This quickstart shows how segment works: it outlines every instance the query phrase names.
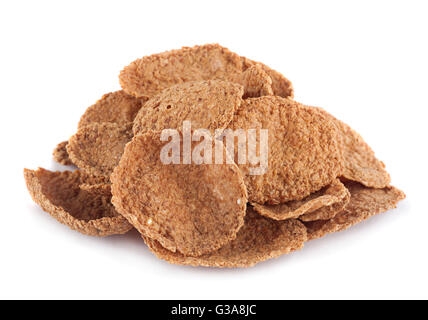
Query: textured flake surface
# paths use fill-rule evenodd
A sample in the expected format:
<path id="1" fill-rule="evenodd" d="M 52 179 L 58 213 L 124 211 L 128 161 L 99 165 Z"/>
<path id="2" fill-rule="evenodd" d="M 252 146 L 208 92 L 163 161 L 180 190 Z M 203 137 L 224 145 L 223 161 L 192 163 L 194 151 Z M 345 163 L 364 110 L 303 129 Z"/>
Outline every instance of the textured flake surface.
<path id="1" fill-rule="evenodd" d="M 266 96 L 270 96 L 274 95 L 272 87 L 272 79 L 263 68 L 260 64 L 255 64 L 242 73 L 237 76 L 236 82 L 240 84 L 244 87 L 244 99 L 248 98 Z"/>
<path id="2" fill-rule="evenodd" d="M 122 89 L 121 91 L 112 92 L 105 95 L 93 105 L 88 108 L 87 109 L 80 119 L 78 126 L 80 128 L 96 123 L 100 124 L 103 123 L 114 123 L 121 127 L 128 126 L 132 123 L 139 110 L 146 100 L 142 99 L 138 99 L 125 93 Z M 69 141 L 63 141 L 54 149 L 53 156 L 55 161 L 64 165 L 73 165 L 66 148 Z"/>
<path id="3" fill-rule="evenodd" d="M 272 88 L 274 95 L 278 96 L 283 97 L 293 98 L 294 94 L 292 83 L 287 79 L 283 75 L 277 71 L 270 68 L 262 63 L 254 61 L 245 57 L 240 57 L 243 64 L 243 69 L 246 70 L 252 66 L 256 64 L 261 66 L 266 73 L 268 74 L 272 81 Z"/>
<path id="4" fill-rule="evenodd" d="M 101 183 L 97 184 L 92 184 L 84 183 L 80 185 L 80 189 L 96 195 L 102 195 L 111 196 L 111 184 L 105 184 Z"/>
<path id="5" fill-rule="evenodd" d="M 274 205 L 261 205 L 253 202 L 253 206 L 255 211 L 262 215 L 275 220 L 283 220 L 300 217 L 301 220 L 306 221 L 325 219 L 331 219 L 349 200 L 349 193 L 345 186 L 337 179 L 332 184 L 316 192 L 301 200 L 290 201 L 282 204 Z"/>
<path id="6" fill-rule="evenodd" d="M 344 230 L 372 216 L 386 211 L 395 208 L 397 203 L 401 200 L 405 198 L 405 194 L 400 190 L 392 186 L 389 186 L 382 189 L 369 188 L 355 182 L 344 182 L 351 195 L 350 201 L 343 211 L 339 212 L 333 219 L 305 222 L 308 232 L 308 236 L 310 240 L 322 237 L 326 234 Z"/>
<path id="7" fill-rule="evenodd" d="M 250 208 L 248 208 L 244 226 L 240 230 L 236 238 L 217 251 L 197 257 L 188 257 L 176 252 L 172 252 L 164 248 L 155 240 L 145 237 L 144 238 L 149 247 L 154 254 L 160 258 L 174 264 L 211 267 L 249 267 L 263 261 L 283 255 L 302 248 L 306 238 L 306 230 L 303 224 L 297 220 L 293 219 L 282 221 L 276 221 L 262 217 L 256 213 Z"/>
<path id="8" fill-rule="evenodd" d="M 160 132 L 149 131 L 134 137 L 132 141 L 127 145 L 119 165 L 111 176 L 113 197 L 112 201 L 117 210 L 123 215 L 144 235 L 159 241 L 163 246 L 172 251 L 179 251 L 185 255 L 196 256 L 216 250 L 234 238 L 243 224 L 246 210 L 247 196 L 245 186 L 239 170 L 235 164 L 228 165 L 188 164 L 162 164 L 160 157 L 161 151 L 166 142 L 160 141 Z"/>
<path id="9" fill-rule="evenodd" d="M 136 98 L 127 94 L 122 90 L 106 94 L 93 105 L 88 108 L 82 116 L 79 122 L 79 128 L 95 123 L 114 123 L 120 126 L 129 125 L 127 124 L 132 123 L 136 115 L 145 101 Z"/>
<path id="10" fill-rule="evenodd" d="M 87 235 L 96 236 L 104 236 L 127 233 L 132 227 L 124 218 L 118 214 L 111 203 L 111 194 L 90 192 L 81 189 L 79 186 L 88 182 L 80 171 L 53 172 L 40 168 L 37 170 L 24 169 L 24 175 L 28 189 L 34 201 L 44 210 L 57 220 L 75 230 Z"/>
<path id="11" fill-rule="evenodd" d="M 120 126 L 114 123 L 94 123 L 80 128 L 77 133 L 70 138 L 67 148 L 68 153 L 73 163 L 86 172 L 95 175 L 100 175 L 109 176 L 117 164 L 118 164 L 126 143 L 130 141 L 132 137 L 131 126 Z"/>
<path id="12" fill-rule="evenodd" d="M 344 192 L 340 195 L 344 196 L 340 200 L 330 205 L 325 206 L 312 212 L 307 213 L 299 217 L 300 221 L 304 221 L 327 220 L 333 218 L 346 207 L 350 200 L 350 194 L 349 190 L 345 187 L 344 189 L 340 189 Z M 340 198 L 340 196 L 337 197 Z"/>
<path id="13" fill-rule="evenodd" d="M 181 49 L 169 51 L 144 57 L 136 60 L 122 70 L 119 77 L 120 83 L 123 89 L 128 93 L 137 97 L 145 97 L 149 98 L 157 94 L 166 88 L 184 82 L 216 79 L 233 81 L 240 74 L 257 63 L 249 59 L 240 56 L 217 44 L 202 45 L 204 46 L 184 47 Z M 271 78 L 274 94 L 285 97 L 293 97 L 293 89 L 290 81 L 279 73 L 258 62 Z"/>
<path id="14" fill-rule="evenodd" d="M 337 131 L 333 124 L 324 116 L 319 113 L 316 109 L 304 106 L 292 100 L 274 96 L 265 96 L 265 97 L 245 99 L 230 125 L 233 130 L 244 129 L 268 129 L 268 165 L 267 172 L 262 175 L 250 175 L 251 164 L 237 164 L 243 173 L 249 196 L 249 201 L 253 203 L 261 203 L 277 204 L 295 200 L 300 200 L 334 181 L 340 172 L 341 156 L 337 143 Z M 235 161 L 239 163 L 237 143 L 235 144 Z M 257 145 L 259 145 L 260 136 L 257 132 Z"/>
<path id="15" fill-rule="evenodd" d="M 316 108 L 319 110 L 335 124 L 338 129 L 339 134 L 338 137 L 339 145 L 343 153 L 343 171 L 342 176 L 347 179 L 361 183 L 366 186 L 376 188 L 383 188 L 389 185 L 391 179 L 389 174 L 385 169 L 385 165 L 375 157 L 374 151 L 370 148 L 360 135 L 346 124 L 320 108 Z"/>
<path id="16" fill-rule="evenodd" d="M 178 129 L 182 128 L 184 119 L 191 122 L 192 129 L 206 129 L 211 130 L 224 128 L 229 124 L 232 119 L 234 114 L 241 104 L 243 92 L 243 87 L 238 84 L 225 81 L 215 80 L 204 81 L 188 82 L 167 88 L 158 95 L 149 100 L 139 112 L 134 121 L 133 133 L 136 134 L 146 129 L 160 130 L 165 129 Z"/>
<path id="17" fill-rule="evenodd" d="M 68 153 L 66 149 L 67 145 L 68 145 L 68 141 L 63 141 L 57 145 L 53 152 L 53 157 L 55 161 L 63 165 L 73 165 L 73 163 L 69 157 Z"/>

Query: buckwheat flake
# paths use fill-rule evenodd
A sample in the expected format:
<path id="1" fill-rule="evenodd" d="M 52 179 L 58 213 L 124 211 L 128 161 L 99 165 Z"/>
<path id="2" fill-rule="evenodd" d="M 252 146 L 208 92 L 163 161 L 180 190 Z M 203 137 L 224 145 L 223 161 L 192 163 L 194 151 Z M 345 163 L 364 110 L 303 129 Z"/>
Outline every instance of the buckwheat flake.
<path id="1" fill-rule="evenodd" d="M 59 143 L 53 152 L 53 157 L 55 161 L 63 165 L 69 166 L 74 164 L 73 163 L 69 157 L 68 153 L 66 149 L 68 142 L 69 141 L 64 141 L 60 143 Z"/>
<path id="2" fill-rule="evenodd" d="M 272 87 L 272 79 L 263 68 L 260 64 L 255 64 L 240 74 L 236 76 L 236 82 L 241 84 L 244 88 L 244 93 L 243 97 L 244 99 L 248 98 L 266 96 L 270 96 L 274 95 Z"/>
<path id="3" fill-rule="evenodd" d="M 379 214 L 396 207 L 397 203 L 405 198 L 405 194 L 400 190 L 392 186 L 390 186 L 380 189 L 370 188 L 356 182 L 345 182 L 345 186 L 350 190 L 351 198 L 347 206 L 333 218 L 329 220 L 322 220 L 307 222 L 304 223 L 307 228 L 309 240 L 310 240 L 322 237 L 326 234 L 345 230 L 352 226 L 365 220 L 377 214 Z"/>
<path id="4" fill-rule="evenodd" d="M 87 182 L 84 175 L 79 171 L 52 172 L 41 168 L 37 170 L 24 169 L 24 175 L 28 189 L 33 199 L 40 207 L 54 218 L 61 223 L 66 225 L 72 229 L 87 235 L 96 236 L 104 236 L 127 233 L 132 227 L 125 218 L 117 213 L 110 201 L 112 194 L 89 192 L 79 187 Z"/>
<path id="5" fill-rule="evenodd" d="M 349 200 L 349 192 L 343 184 L 337 179 L 332 184 L 316 192 L 301 200 L 290 201 L 282 204 L 274 205 L 252 203 L 254 210 L 262 215 L 275 220 L 284 220 L 292 218 L 299 218 L 304 221 L 327 219 L 331 218 L 344 207 Z"/>
<path id="6" fill-rule="evenodd" d="M 243 174 L 251 203 L 267 204 L 279 204 L 294 200 L 300 200 L 328 185 L 334 181 L 340 172 L 342 159 L 337 142 L 337 129 L 328 119 L 315 109 L 291 100 L 275 96 L 263 96 L 265 97 L 247 99 L 243 101 L 230 126 L 234 130 L 244 129 L 248 137 L 248 129 L 263 129 L 268 130 L 268 148 L 266 173 L 259 175 L 252 175 L 250 170 L 253 166 L 249 163 L 239 164 L 239 148 L 235 142 L 235 160 Z M 257 146 L 260 146 L 260 134 L 257 138 Z M 260 156 L 260 148 L 257 152 Z"/>
<path id="7" fill-rule="evenodd" d="M 220 267 L 224 268 L 241 267 L 250 267 L 260 262 L 293 252 L 302 248 L 307 238 L 306 229 L 302 223 L 297 220 L 293 219 L 282 221 L 276 221 L 260 216 L 248 207 L 244 225 L 239 231 L 235 239 L 231 241 L 218 250 L 198 257 L 192 257 L 186 256 L 178 252 L 172 252 L 166 249 L 157 241 L 145 236 L 143 237 L 152 252 L 159 258 L 175 264 L 210 267 Z"/>
<path id="8" fill-rule="evenodd" d="M 158 241 L 168 250 L 177 251 L 189 256 L 198 256 L 218 249 L 234 238 L 243 224 L 244 220 L 247 198 L 245 186 L 239 170 L 235 164 L 225 164 L 221 165 L 211 164 L 164 164 L 161 160 L 160 153 L 166 142 L 160 141 L 160 132 L 148 131 L 136 136 L 127 146 L 119 164 L 115 169 L 111 177 L 113 197 L 112 201 L 116 209 L 142 234 Z M 236 198 L 245 199 L 241 204 L 237 204 Z M 150 225 L 146 223 L 149 218 L 152 222 Z"/>
<path id="9" fill-rule="evenodd" d="M 180 83 L 192 81 L 211 80 L 223 80 L 234 81 L 238 75 L 244 72 L 255 64 L 259 64 L 272 79 L 272 86 L 274 94 L 285 97 L 293 97 L 293 89 L 290 81 L 281 74 L 262 64 L 240 56 L 217 44 L 202 45 L 204 46 L 184 47 L 181 49 L 169 51 L 144 57 L 136 60 L 122 70 L 119 77 L 120 84 L 127 93 L 137 97 L 143 97 L 150 98 L 167 88 Z"/>
<path id="10" fill-rule="evenodd" d="M 78 130 L 76 134 L 71 137 L 67 146 L 67 151 L 74 164 L 86 172 L 91 174 L 109 176 L 119 161 L 125 146 L 132 138 L 131 126 L 120 126 L 114 123 L 95 123 L 82 127 Z"/>
<path id="11" fill-rule="evenodd" d="M 114 123 L 120 126 L 128 125 L 132 123 L 137 113 L 146 100 L 147 99 L 139 99 L 127 94 L 122 90 L 106 94 L 93 105 L 87 108 L 85 112 L 80 119 L 78 126 L 80 128 L 95 123 Z M 69 157 L 66 147 L 69 141 L 64 141 L 57 145 L 53 153 L 54 160 L 59 163 L 65 165 L 71 165 L 73 164 Z"/>
<path id="12" fill-rule="evenodd" d="M 122 90 L 119 91 L 112 92 L 105 95 L 93 105 L 88 108 L 87 109 L 80 119 L 78 126 L 80 128 L 95 123 L 114 123 L 120 126 L 129 125 L 127 124 L 132 123 L 136 115 L 146 100 L 139 99 L 127 94 Z"/>
<path id="13" fill-rule="evenodd" d="M 390 181 L 391 181 L 390 176 L 385 169 L 384 163 L 377 159 L 373 151 L 370 147 L 356 131 L 321 108 L 317 108 L 320 112 L 331 120 L 336 126 L 339 132 L 338 139 L 340 148 L 343 153 L 343 171 L 341 175 L 345 178 L 354 181 L 359 182 L 366 186 L 376 188 L 383 188 L 389 185 Z"/>
<path id="14" fill-rule="evenodd" d="M 167 88 L 158 95 L 149 100 L 139 112 L 134 121 L 133 132 L 136 134 L 147 129 L 159 130 L 168 129 L 178 129 L 182 127 L 184 121 L 190 121 L 191 125 L 193 129 L 205 129 L 213 131 L 216 129 L 224 129 L 231 121 L 234 114 L 241 104 L 243 92 L 243 88 L 240 84 L 217 80 L 188 82 Z"/>

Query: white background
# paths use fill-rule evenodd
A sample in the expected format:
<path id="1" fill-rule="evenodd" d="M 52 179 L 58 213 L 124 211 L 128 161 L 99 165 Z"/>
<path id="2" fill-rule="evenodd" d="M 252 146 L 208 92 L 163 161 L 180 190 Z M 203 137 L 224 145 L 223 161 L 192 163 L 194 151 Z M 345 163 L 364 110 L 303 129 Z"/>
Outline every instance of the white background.
<path id="1" fill-rule="evenodd" d="M 428 228 L 427 189 L 427 161 L 428 9 L 423 1 L 294 1 L 264 1 L 173 1 L 134 1 L 2 1 L 0 5 L 0 57 L 1 161 L 0 298 L 140 298 L 147 299 L 228 298 L 253 299 L 321 298 L 427 298 L 428 276 L 427 238 Z M 323 107 L 358 130 L 385 163 L 392 177 L 392 183 L 406 192 L 408 198 L 395 210 L 376 217 L 345 232 L 308 243 L 302 251 L 246 269 L 221 270 L 175 266 L 154 258 L 136 232 L 107 238 L 93 238 L 82 235 L 58 223 L 34 204 L 26 190 L 22 173 L 23 167 L 34 168 L 62 169 L 50 159 L 53 147 L 74 133 L 81 113 L 105 93 L 119 89 L 117 76 L 123 67 L 138 57 L 180 47 L 217 42 L 238 53 L 277 69 L 293 82 L 297 101 Z"/>

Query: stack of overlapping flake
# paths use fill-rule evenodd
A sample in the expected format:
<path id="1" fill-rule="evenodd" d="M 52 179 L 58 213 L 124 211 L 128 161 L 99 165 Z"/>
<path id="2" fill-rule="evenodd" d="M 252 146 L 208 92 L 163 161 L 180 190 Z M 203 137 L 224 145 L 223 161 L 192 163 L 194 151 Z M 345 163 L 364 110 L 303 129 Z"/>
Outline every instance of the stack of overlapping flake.
<path id="1" fill-rule="evenodd" d="M 121 234 L 135 228 L 155 255 L 172 263 L 199 266 L 228 267 L 246 267 L 302 248 L 305 242 L 333 232 L 341 231 L 374 215 L 394 208 L 405 196 L 403 192 L 390 185 L 390 177 L 382 163 L 357 132 L 321 108 L 305 106 L 293 100 L 293 89 L 290 81 L 267 66 L 238 55 L 218 45 L 204 45 L 147 56 L 133 62 L 122 70 L 119 77 L 122 90 L 106 94 L 82 115 L 76 132 L 68 141 L 60 143 L 54 151 L 54 160 L 65 165 L 74 165 L 77 169 L 60 172 L 25 169 L 24 173 L 29 192 L 36 203 L 60 222 L 84 234 L 98 236 Z M 232 133 L 231 145 L 225 142 Z"/>

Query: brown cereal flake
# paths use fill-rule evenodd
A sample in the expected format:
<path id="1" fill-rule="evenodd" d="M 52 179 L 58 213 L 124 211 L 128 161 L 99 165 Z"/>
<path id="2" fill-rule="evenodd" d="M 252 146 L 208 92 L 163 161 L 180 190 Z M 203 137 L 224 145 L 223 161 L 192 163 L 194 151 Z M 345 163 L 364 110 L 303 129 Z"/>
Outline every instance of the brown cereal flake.
<path id="1" fill-rule="evenodd" d="M 303 222 L 307 228 L 309 241 L 315 239 L 322 237 L 326 234 L 345 230 L 352 226 L 369 218 L 374 215 L 379 214 L 391 209 L 395 208 L 397 203 L 405 198 L 405 194 L 400 190 L 392 186 L 390 186 L 380 189 L 366 187 L 359 183 L 358 182 L 344 182 L 351 195 L 350 201 L 343 211 L 339 213 L 333 218 L 329 220 L 322 220 L 307 222 Z"/>
<path id="2" fill-rule="evenodd" d="M 274 70 L 260 62 L 256 62 L 245 57 L 241 57 L 241 62 L 242 60 L 244 70 L 246 70 L 254 65 L 260 65 L 267 74 L 268 74 L 272 81 L 272 88 L 274 95 L 286 98 L 294 98 L 294 90 L 291 81 L 286 78 L 280 73 Z"/>
<path id="3" fill-rule="evenodd" d="M 132 227 L 124 218 L 118 214 L 111 203 L 111 195 L 91 193 L 81 189 L 79 186 L 86 182 L 83 176 L 79 170 L 75 171 L 53 172 L 40 168 L 37 170 L 24 169 L 24 175 L 28 189 L 33 199 L 40 207 L 54 218 L 61 223 L 66 225 L 72 229 L 87 235 L 96 236 L 104 236 L 127 233 Z"/>
<path id="4" fill-rule="evenodd" d="M 350 200 L 350 191 L 345 188 L 345 196 L 339 201 L 330 205 L 322 207 L 319 209 L 309 213 L 307 213 L 299 217 L 300 221 L 305 221 L 326 220 L 334 218 L 337 214 L 343 210 L 349 202 Z"/>
<path id="5" fill-rule="evenodd" d="M 70 166 L 68 165 L 73 165 L 73 163 L 69 157 L 68 153 L 66 149 L 68 142 L 69 141 L 63 141 L 57 145 L 53 152 L 53 157 L 56 162 L 63 165 Z"/>
<path id="6" fill-rule="evenodd" d="M 238 165 L 243 174 L 248 191 L 250 203 L 265 203 L 274 204 L 284 203 L 293 200 L 300 200 L 328 185 L 334 181 L 340 172 L 341 156 L 337 143 L 337 130 L 331 122 L 314 108 L 307 107 L 295 101 L 275 96 L 263 96 L 265 97 L 245 99 L 230 125 L 233 130 L 268 129 L 268 164 L 266 173 L 262 175 L 250 175 L 251 166 L 247 163 Z M 235 162 L 239 162 L 237 144 L 235 144 Z M 260 146 L 260 133 L 257 131 L 257 146 Z"/>
<path id="7" fill-rule="evenodd" d="M 82 182 L 82 186 L 83 184 L 90 185 L 101 185 L 110 184 L 110 180 L 109 176 L 99 175 L 94 175 L 81 170 L 80 171 L 81 178 Z"/>
<path id="8" fill-rule="evenodd" d="M 109 176 L 119 161 L 125 146 L 132 138 L 132 134 L 130 125 L 126 126 L 120 126 L 114 123 L 93 123 L 79 129 L 77 133 L 70 138 L 67 148 L 70 158 L 81 170 L 94 175 Z"/>
<path id="9" fill-rule="evenodd" d="M 252 203 L 255 211 L 262 215 L 275 220 L 284 220 L 292 218 L 299 218 L 304 221 L 318 220 L 322 218 L 329 219 L 342 209 L 349 199 L 349 192 L 343 184 L 337 179 L 331 185 L 327 186 L 316 192 L 301 200 L 290 201 L 282 204 L 274 205 L 270 205 L 266 204 L 262 205 L 256 203 Z M 333 206 L 339 203 L 340 205 Z"/>
<path id="10" fill-rule="evenodd" d="M 127 94 L 122 90 L 113 92 L 105 94 L 105 95 L 93 105 L 88 108 L 87 109 L 80 119 L 78 126 L 80 128 L 95 123 L 114 123 L 120 126 L 129 125 L 127 124 L 132 123 L 136 115 L 144 102 L 144 100 L 139 99 Z"/>
<path id="11" fill-rule="evenodd" d="M 240 84 L 244 86 L 244 92 L 243 99 L 250 98 L 265 96 L 270 96 L 274 95 L 272 88 L 272 80 L 260 64 L 255 64 L 242 73 L 238 75 L 235 81 Z"/>
<path id="12" fill-rule="evenodd" d="M 145 101 L 144 99 L 139 99 L 127 94 L 122 90 L 105 94 L 101 99 L 87 109 L 80 119 L 78 126 L 80 128 L 95 123 L 114 123 L 120 126 L 126 126 L 133 122 L 134 118 Z M 74 165 L 70 159 L 66 147 L 69 141 L 65 141 L 58 144 L 53 153 L 54 159 L 57 162 L 64 165 Z"/>
<path id="13" fill-rule="evenodd" d="M 93 194 L 104 195 L 110 195 L 111 197 L 111 184 L 105 184 L 101 183 L 97 184 L 91 184 L 85 183 L 80 185 L 80 189 L 81 189 Z"/>
<path id="14" fill-rule="evenodd" d="M 189 257 L 177 252 L 172 252 L 166 249 L 157 241 L 144 236 L 142 236 L 152 252 L 159 258 L 174 264 L 198 266 L 230 268 L 235 267 L 250 267 L 260 262 L 280 256 L 298 250 L 302 248 L 307 238 L 306 231 L 304 225 L 297 220 L 293 219 L 282 221 L 276 221 L 265 218 L 257 214 L 249 207 L 246 214 L 244 226 L 239 231 L 236 238 L 218 250 L 198 257 Z"/>
<path id="15" fill-rule="evenodd" d="M 127 93 L 137 97 L 145 97 L 150 98 L 167 88 L 176 84 L 190 81 L 213 80 L 227 80 L 232 81 L 240 74 L 256 63 L 256 62 L 240 56 L 217 44 L 202 45 L 204 46 L 184 47 L 181 49 L 169 51 L 144 57 L 136 60 L 122 70 L 119 77 L 120 83 L 122 87 Z M 290 81 L 277 72 L 262 64 L 260 64 L 272 79 L 274 93 L 283 97 L 293 96 L 293 90 Z"/>
<path id="16" fill-rule="evenodd" d="M 316 108 L 324 115 L 330 119 L 335 124 L 338 129 L 339 134 L 338 137 L 339 145 L 343 153 L 343 171 L 342 176 L 349 180 L 359 182 L 368 187 L 381 188 L 388 186 L 391 180 L 383 162 L 379 161 L 372 150 L 359 134 L 346 124 L 333 116 L 321 108 Z"/>
<path id="17" fill-rule="evenodd" d="M 193 129 L 205 129 L 212 130 L 225 128 L 231 121 L 234 114 L 241 104 L 243 92 L 243 88 L 240 84 L 217 80 L 188 82 L 170 87 L 164 90 L 159 94 L 151 99 L 141 108 L 134 121 L 133 133 L 137 134 L 142 131 L 148 129 L 156 130 L 169 129 L 181 129 L 184 120 L 190 121 Z"/>
<path id="18" fill-rule="evenodd" d="M 116 209 L 124 216 L 144 235 L 159 241 L 167 250 L 178 251 L 189 256 L 198 256 L 218 249 L 234 238 L 244 222 L 244 217 L 246 210 L 247 196 L 245 186 L 239 170 L 235 164 L 228 165 L 202 164 L 162 164 L 160 157 L 160 151 L 167 142 L 160 141 L 160 132 L 148 131 L 135 137 L 127 146 L 119 164 L 111 176 L 113 197 L 112 201 Z"/>

